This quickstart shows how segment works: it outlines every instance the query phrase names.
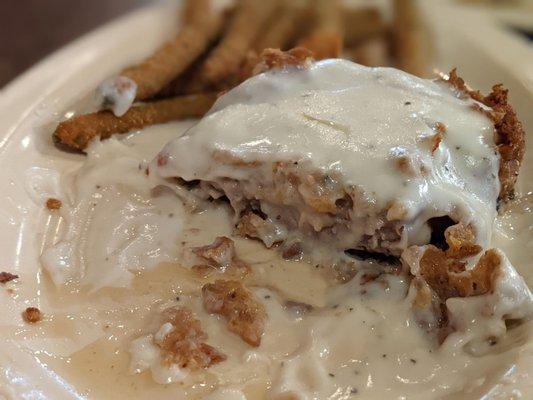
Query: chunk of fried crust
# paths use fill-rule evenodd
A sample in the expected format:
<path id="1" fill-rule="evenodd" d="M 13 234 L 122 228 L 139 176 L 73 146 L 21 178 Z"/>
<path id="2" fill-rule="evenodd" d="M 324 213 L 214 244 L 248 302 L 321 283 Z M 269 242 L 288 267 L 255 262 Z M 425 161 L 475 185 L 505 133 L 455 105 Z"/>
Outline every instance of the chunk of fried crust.
<path id="1" fill-rule="evenodd" d="M 491 292 L 494 288 L 494 282 L 498 272 L 501 261 L 500 257 L 496 251 L 492 249 L 486 251 L 471 270 L 466 270 L 466 258 L 477 254 L 481 251 L 481 247 L 474 243 L 474 233 L 471 227 L 458 224 L 447 229 L 445 235 L 449 248 L 444 251 L 432 245 L 428 246 L 420 261 L 420 272 L 422 277 L 437 294 L 442 301 L 452 297 L 465 297 L 481 295 Z"/>
<path id="2" fill-rule="evenodd" d="M 223 361 L 227 358 L 224 354 L 206 343 L 207 335 L 202 329 L 200 321 L 194 317 L 191 311 L 185 307 L 167 308 L 163 313 L 164 320 L 172 324 L 173 328 L 164 338 L 159 345 L 163 352 L 163 362 L 167 365 L 177 364 L 181 368 L 187 368 L 191 370 L 206 368 Z"/>
<path id="3" fill-rule="evenodd" d="M 281 51 L 278 49 L 265 49 L 261 54 L 262 64 L 268 69 L 288 67 L 286 66 L 305 67 L 313 60 L 313 55 L 312 51 L 304 47 L 296 47 L 286 51 Z"/>
<path id="4" fill-rule="evenodd" d="M 486 96 L 482 95 L 479 91 L 473 91 L 466 86 L 464 80 L 458 76 L 455 68 L 449 74 L 448 82 L 461 92 L 465 93 L 473 99 L 493 109 L 485 113 L 493 120 L 496 132 L 496 142 L 501 159 L 499 170 L 499 177 L 501 185 L 499 200 L 504 202 L 514 197 L 514 187 L 519 173 L 519 169 L 523 159 L 525 151 L 525 133 L 522 125 L 518 118 L 514 109 L 508 102 L 508 91 L 500 84 L 493 86 L 490 94 Z"/>
<path id="5" fill-rule="evenodd" d="M 193 267 L 200 271 L 204 271 L 204 267 L 213 268 L 221 272 L 225 272 L 231 268 L 232 268 L 234 272 L 248 273 L 250 269 L 248 265 L 243 261 L 239 259 L 236 255 L 234 242 L 230 238 L 222 236 L 223 237 L 217 237 L 212 244 L 204 246 L 193 248 L 192 252 L 198 256 L 204 263 Z"/>
<path id="6" fill-rule="evenodd" d="M 249 53 L 245 62 L 241 67 L 237 77 L 237 81 L 241 82 L 257 74 L 276 68 L 282 68 L 291 66 L 304 68 L 310 65 L 314 58 L 313 53 L 308 49 L 304 47 L 296 47 L 286 51 L 282 51 L 278 49 L 269 48 L 262 51 L 262 52 L 259 56 L 254 52 Z"/>
<path id="7" fill-rule="evenodd" d="M 226 237 L 217 237 L 213 243 L 209 245 L 193 248 L 192 251 L 211 265 L 222 268 L 228 267 L 235 256 L 234 242 L 230 239 Z"/>
<path id="8" fill-rule="evenodd" d="M 254 298 L 252 293 L 245 289 L 241 283 L 236 281 L 222 280 L 218 280 L 213 283 L 210 283 L 203 286 L 202 291 L 204 308 L 210 313 L 214 313 L 224 316 L 227 320 L 229 330 L 237 334 L 247 343 L 257 348 L 261 342 L 261 337 L 264 331 L 266 317 L 266 313 L 263 306 Z"/>

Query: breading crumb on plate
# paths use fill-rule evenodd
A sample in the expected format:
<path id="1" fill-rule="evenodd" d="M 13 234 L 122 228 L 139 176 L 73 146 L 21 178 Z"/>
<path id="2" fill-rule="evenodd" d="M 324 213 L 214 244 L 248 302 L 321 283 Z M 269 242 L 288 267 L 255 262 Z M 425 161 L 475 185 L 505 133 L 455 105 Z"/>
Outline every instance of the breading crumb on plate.
<path id="1" fill-rule="evenodd" d="M 61 200 L 53 198 L 49 198 L 48 200 L 47 198 L 46 205 L 47 209 L 52 210 L 57 210 L 61 208 L 62 204 Z"/>
<path id="2" fill-rule="evenodd" d="M 27 307 L 23 313 L 23 317 L 25 321 L 32 324 L 35 323 L 39 322 L 42 318 L 42 313 L 38 308 L 34 307 Z"/>
<path id="3" fill-rule="evenodd" d="M 206 284 L 202 288 L 203 303 L 206 310 L 210 313 L 219 314 L 227 319 L 228 329 L 241 337 L 244 341 L 252 346 L 257 347 L 261 345 L 261 336 L 263 335 L 266 316 L 264 308 L 258 300 L 254 298 L 253 294 L 243 287 L 241 283 L 237 281 L 218 280 L 213 283 Z"/>
<path id="4" fill-rule="evenodd" d="M 168 365 L 176 364 L 181 368 L 186 368 L 192 370 L 203 368 L 207 368 L 214 364 L 220 363 L 227 358 L 224 354 L 205 342 L 207 338 L 206 333 L 202 330 L 200 321 L 194 317 L 190 310 L 183 307 L 167 308 L 163 313 L 163 319 L 170 325 L 168 331 L 156 338 L 157 345 L 162 349 L 163 355 L 163 362 Z"/>
<path id="5" fill-rule="evenodd" d="M 18 275 L 3 271 L 1 272 L 0 273 L 0 283 L 4 284 L 11 281 L 19 278 L 19 276 Z"/>

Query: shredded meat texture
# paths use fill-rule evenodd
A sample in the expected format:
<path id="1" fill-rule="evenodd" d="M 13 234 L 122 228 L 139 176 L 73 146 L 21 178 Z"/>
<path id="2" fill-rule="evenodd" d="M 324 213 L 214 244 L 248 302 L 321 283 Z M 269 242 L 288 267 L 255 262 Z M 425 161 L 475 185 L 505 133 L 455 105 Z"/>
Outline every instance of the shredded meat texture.
<path id="1" fill-rule="evenodd" d="M 454 86 L 457 90 L 468 95 L 473 99 L 493 109 L 486 114 L 493 120 L 496 132 L 496 142 L 501 158 L 499 172 L 499 177 L 501 185 L 499 200 L 504 202 L 514 197 L 514 187 L 519 173 L 519 169 L 524 157 L 525 149 L 525 133 L 523 127 L 516 114 L 513 108 L 508 102 L 508 91 L 500 84 L 493 86 L 490 94 L 485 96 L 478 91 L 474 91 L 468 88 L 463 79 L 458 76 L 455 69 L 450 72 L 448 82 Z"/>
<path id="2" fill-rule="evenodd" d="M 202 291 L 204 308 L 210 313 L 218 314 L 224 316 L 227 320 L 229 330 L 240 336 L 244 341 L 252 346 L 257 347 L 260 345 L 262 335 L 264 331 L 266 318 L 266 313 L 263 306 L 254 298 L 253 294 L 243 287 L 239 281 L 218 280 L 213 283 L 210 283 L 203 286 Z"/>
<path id="3" fill-rule="evenodd" d="M 171 323 L 173 328 L 164 338 L 159 344 L 163 352 L 163 362 L 168 365 L 176 364 L 181 368 L 187 368 L 191 370 L 196 370 L 209 367 L 226 360 L 226 356 L 215 348 L 206 343 L 207 335 L 202 329 L 200 321 L 194 317 L 191 311 L 184 307 L 168 308 L 162 313 L 165 321 Z"/>
<path id="4" fill-rule="evenodd" d="M 38 308 L 34 307 L 28 307 L 23 313 L 23 317 L 26 322 L 31 323 L 35 323 L 39 322 L 42 318 L 42 314 L 40 310 Z"/>
<path id="5" fill-rule="evenodd" d="M 377 205 L 369 194 L 354 186 L 344 186 L 340 175 L 336 173 L 308 172 L 305 165 L 297 161 L 271 163 L 272 177 L 264 178 L 260 171 L 255 179 L 263 182 L 259 186 L 252 180 L 238 180 L 226 179 L 214 182 L 206 181 L 201 188 L 204 195 L 215 191 L 218 198 L 222 192 L 227 197 L 237 217 L 237 232 L 244 236 L 260 239 L 267 247 L 271 247 L 276 243 L 284 244 L 283 249 L 291 245 L 290 233 L 298 233 L 292 238 L 303 242 L 303 252 L 308 254 L 309 244 L 305 239 L 312 237 L 316 240 L 334 240 L 338 247 L 356 248 L 400 256 L 401 248 L 391 244 L 401 242 L 403 219 L 407 211 L 398 204 L 387 217 L 387 209 Z M 234 165 L 235 159 L 230 159 L 221 165 Z M 222 162 L 219 157 L 216 162 Z"/>
<path id="6" fill-rule="evenodd" d="M 1 273 L 0 271 L 0 283 L 3 284 L 4 284 L 20 277 L 19 276 L 11 273 L 2 271 Z"/>
<path id="7" fill-rule="evenodd" d="M 227 237 L 217 237 L 213 243 L 209 245 L 194 248 L 191 250 L 205 262 L 205 265 L 199 265 L 202 267 L 214 268 L 221 272 L 225 272 L 227 269 L 232 267 L 236 269 L 240 269 L 246 271 L 249 269 L 248 265 L 241 260 L 237 258 L 235 251 L 234 241 Z"/>
<path id="8" fill-rule="evenodd" d="M 492 291 L 501 261 L 499 255 L 492 249 L 485 252 L 473 268 L 466 271 L 466 258 L 477 254 L 481 251 L 481 247 L 473 242 L 475 234 L 470 227 L 465 227 L 459 224 L 448 228 L 445 233 L 446 241 L 449 247 L 446 251 L 431 245 L 425 251 L 420 261 L 420 272 L 422 277 L 443 302 L 447 299 L 453 297 L 468 297 L 486 294 Z"/>

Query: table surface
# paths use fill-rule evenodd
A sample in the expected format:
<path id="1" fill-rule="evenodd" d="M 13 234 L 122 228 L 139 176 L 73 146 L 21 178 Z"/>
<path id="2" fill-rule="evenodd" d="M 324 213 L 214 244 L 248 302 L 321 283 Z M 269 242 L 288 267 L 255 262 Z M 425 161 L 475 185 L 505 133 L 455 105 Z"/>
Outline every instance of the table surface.
<path id="1" fill-rule="evenodd" d="M 83 34 L 114 18 L 150 1 L 148 0 L 0 0 L 0 88 L 45 56 Z"/>

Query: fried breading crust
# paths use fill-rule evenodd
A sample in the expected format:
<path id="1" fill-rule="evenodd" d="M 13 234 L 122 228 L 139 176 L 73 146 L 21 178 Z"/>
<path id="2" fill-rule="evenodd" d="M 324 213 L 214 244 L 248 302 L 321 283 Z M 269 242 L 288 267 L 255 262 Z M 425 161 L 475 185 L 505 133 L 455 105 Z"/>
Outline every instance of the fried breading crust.
<path id="1" fill-rule="evenodd" d="M 193 266 L 193 269 L 199 272 L 205 273 L 213 269 L 221 273 L 230 272 L 245 274 L 249 272 L 250 268 L 247 264 L 236 256 L 234 243 L 232 239 L 223 236 L 221 237 L 217 237 L 212 244 L 193 248 L 192 252 L 198 256 L 202 260 L 202 264 Z"/>
<path id="2" fill-rule="evenodd" d="M 228 329 L 241 337 L 244 341 L 252 346 L 257 347 L 260 345 L 263 332 L 265 327 L 266 313 L 262 304 L 254 298 L 253 294 L 243 287 L 239 281 L 218 280 L 213 283 L 210 283 L 203 286 L 202 291 L 204 308 L 210 313 L 218 314 L 223 316 L 227 319 L 228 325 Z"/>
<path id="3" fill-rule="evenodd" d="M 492 249 L 486 251 L 471 270 L 466 270 L 466 259 L 479 253 L 483 249 L 475 243 L 475 233 L 472 227 L 459 224 L 447 229 L 445 233 L 446 241 L 449 247 L 446 251 L 431 245 L 425 251 L 420 261 L 420 274 L 434 292 L 438 295 L 442 302 L 451 297 L 468 297 L 486 294 L 493 290 L 495 279 L 499 270 L 501 260 L 496 251 Z"/>
<path id="4" fill-rule="evenodd" d="M 163 313 L 164 320 L 173 325 L 173 330 L 169 332 L 159 344 L 163 352 L 163 362 L 168 365 L 176 364 L 181 368 L 187 368 L 191 370 L 206 368 L 223 361 L 227 358 L 224 354 L 219 351 L 205 342 L 207 335 L 202 329 L 200 321 L 194 317 L 191 311 L 185 307 L 167 308 Z"/>
<path id="5" fill-rule="evenodd" d="M 473 99 L 493 109 L 487 112 L 483 110 L 493 121 L 495 126 L 497 147 L 501 158 L 499 170 L 499 176 L 501 187 L 499 197 L 499 202 L 505 202 L 513 198 L 515 194 L 514 188 L 525 151 L 525 132 L 521 123 L 518 118 L 514 109 L 508 102 L 508 90 L 504 88 L 501 84 L 494 85 L 490 94 L 485 96 L 478 91 L 474 91 L 468 88 L 463 79 L 458 76 L 455 68 L 449 74 L 448 82 L 455 87 L 458 91 L 467 95 Z"/>
<path id="6" fill-rule="evenodd" d="M 313 53 L 309 49 L 302 47 L 295 47 L 287 51 L 283 51 L 271 48 L 265 49 L 259 55 L 253 51 L 249 52 L 237 75 L 236 80 L 238 82 L 242 82 L 253 76 L 275 68 L 294 67 L 307 67 L 313 61 L 314 57 Z"/>
<path id="7" fill-rule="evenodd" d="M 313 59 L 313 55 L 312 51 L 304 47 L 296 47 L 286 51 L 281 51 L 278 49 L 265 49 L 261 54 L 262 64 L 267 68 L 265 69 L 281 68 L 289 66 L 302 67 L 308 66 Z"/>

